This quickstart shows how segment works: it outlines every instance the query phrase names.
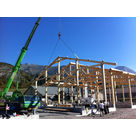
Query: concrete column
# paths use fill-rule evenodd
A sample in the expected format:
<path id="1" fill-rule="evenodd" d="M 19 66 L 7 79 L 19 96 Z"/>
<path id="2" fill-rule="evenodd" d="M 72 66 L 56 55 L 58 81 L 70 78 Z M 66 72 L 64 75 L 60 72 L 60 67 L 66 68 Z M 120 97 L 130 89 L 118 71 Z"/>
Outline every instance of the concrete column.
<path id="1" fill-rule="evenodd" d="M 128 78 L 128 85 L 129 95 L 131 107 L 132 107 L 133 104 L 132 99 L 132 98 L 131 85 L 131 79 Z"/>
<path id="2" fill-rule="evenodd" d="M 114 93 L 114 85 L 113 76 L 111 74 L 111 87 L 112 95 L 112 99 L 113 107 L 116 108 L 115 98 Z"/>
<path id="3" fill-rule="evenodd" d="M 123 98 L 123 102 L 125 102 L 125 98 L 124 89 L 124 85 L 122 85 L 122 90 Z"/>
<path id="4" fill-rule="evenodd" d="M 103 88 L 104 95 L 104 99 L 107 103 L 107 97 L 106 88 L 106 84 L 105 75 L 104 64 L 101 65 L 102 71 L 102 76 Z"/>

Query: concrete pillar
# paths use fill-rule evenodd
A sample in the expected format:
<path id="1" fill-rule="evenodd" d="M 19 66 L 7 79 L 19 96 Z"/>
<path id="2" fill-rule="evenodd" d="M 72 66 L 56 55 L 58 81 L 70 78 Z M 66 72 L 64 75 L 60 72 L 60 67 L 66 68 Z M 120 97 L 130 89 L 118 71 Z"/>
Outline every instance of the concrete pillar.
<path id="1" fill-rule="evenodd" d="M 124 85 L 122 85 L 122 90 L 123 98 L 123 102 L 125 102 L 125 98 L 124 89 Z"/>
<path id="2" fill-rule="evenodd" d="M 128 78 L 128 85 L 129 95 L 131 107 L 132 107 L 133 104 L 132 99 L 132 98 L 131 85 L 131 79 Z"/>
<path id="3" fill-rule="evenodd" d="M 114 85 L 113 76 L 111 74 L 111 87 L 112 95 L 112 99 L 113 107 L 116 108 L 115 98 L 114 93 Z"/>
<path id="4" fill-rule="evenodd" d="M 104 98 L 105 102 L 107 102 L 107 97 L 106 88 L 106 84 L 105 75 L 104 64 L 101 65 L 102 71 L 102 78 L 103 86 Z"/>

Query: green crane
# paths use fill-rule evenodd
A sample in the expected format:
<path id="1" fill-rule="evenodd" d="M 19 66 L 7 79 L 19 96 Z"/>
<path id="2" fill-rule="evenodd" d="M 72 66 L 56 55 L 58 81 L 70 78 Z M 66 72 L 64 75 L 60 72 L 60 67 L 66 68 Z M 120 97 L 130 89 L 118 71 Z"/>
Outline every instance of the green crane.
<path id="1" fill-rule="evenodd" d="M 14 79 L 14 78 L 18 71 L 20 67 L 22 61 L 24 57 L 24 55 L 25 55 L 28 48 L 30 42 L 38 26 L 41 19 L 40 17 L 39 17 L 36 23 L 35 24 L 35 25 L 32 30 L 32 31 L 29 36 L 28 40 L 27 40 L 25 45 L 22 49 L 17 61 L 15 65 L 16 66 L 14 66 L 9 78 L 3 91 L 1 92 L 0 93 L 0 97 L 5 98 L 7 93 L 9 90 Z"/>

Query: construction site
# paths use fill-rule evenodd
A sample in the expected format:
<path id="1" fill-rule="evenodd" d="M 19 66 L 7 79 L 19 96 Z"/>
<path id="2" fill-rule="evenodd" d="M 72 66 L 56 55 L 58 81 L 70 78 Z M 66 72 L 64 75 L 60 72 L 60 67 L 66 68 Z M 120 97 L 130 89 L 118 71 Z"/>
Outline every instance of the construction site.
<path id="1" fill-rule="evenodd" d="M 120 70 L 113 68 L 105 68 L 106 66 L 111 67 L 117 66 L 119 62 L 108 62 L 104 60 L 100 61 L 86 58 L 79 58 L 73 51 L 74 57 L 66 57 L 68 56 L 61 57 L 59 56 L 48 65 L 46 67 L 32 82 L 33 88 L 28 89 L 24 94 L 20 92 L 17 84 L 17 89 L 13 92 L 12 97 L 7 96 L 14 78 L 18 71 L 29 44 L 40 22 L 41 18 L 38 19 L 25 45 L 22 49 L 20 54 L 7 82 L 4 90 L 0 92 L 0 100 L 1 104 L 0 109 L 0 113 L 1 119 L 58 119 L 99 119 L 136 118 L 136 74 Z M 56 74 L 48 76 L 49 69 L 54 66 L 58 67 L 57 68 Z M 58 36 L 58 40 L 62 41 L 67 47 L 67 45 L 61 37 L 61 33 L 59 31 Z M 105 103 L 106 110 L 102 109 L 100 105 Z M 49 94 L 52 89 L 55 95 Z M 44 90 L 40 92 L 40 86 Z M 60 65 L 64 63 L 67 65 Z"/>

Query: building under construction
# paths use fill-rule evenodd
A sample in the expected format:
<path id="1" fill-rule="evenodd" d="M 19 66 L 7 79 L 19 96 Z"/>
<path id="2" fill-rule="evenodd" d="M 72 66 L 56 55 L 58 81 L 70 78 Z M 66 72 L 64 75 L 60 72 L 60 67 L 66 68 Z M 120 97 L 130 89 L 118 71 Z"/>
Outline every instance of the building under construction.
<path id="1" fill-rule="evenodd" d="M 48 98 L 47 100 L 48 92 L 48 87 L 51 86 L 57 86 L 58 88 L 58 105 L 60 105 L 64 104 L 65 100 L 65 89 L 68 88 L 71 90 L 70 93 L 70 102 L 68 102 L 72 104 L 76 101 L 73 97 L 73 87 L 76 91 L 77 100 L 77 105 L 81 105 L 81 99 L 86 97 L 85 96 L 87 90 L 87 93 L 92 93 L 96 95 L 96 102 L 97 100 L 98 104 L 101 99 L 105 100 L 103 101 L 107 101 L 111 102 L 112 108 L 116 109 L 116 103 L 118 102 L 117 93 L 117 86 L 118 86 L 123 89 L 122 90 L 122 101 L 125 102 L 125 97 L 124 88 L 128 90 L 129 96 L 129 103 L 132 109 L 133 108 L 134 108 L 133 100 L 132 96 L 131 87 L 136 85 L 136 75 L 131 73 L 126 72 L 115 69 L 105 69 L 104 66 L 107 65 L 111 65 L 116 66 L 117 64 L 118 63 L 114 63 L 102 61 L 96 61 L 88 59 L 71 58 L 67 57 L 57 57 L 51 64 L 47 66 L 45 70 L 37 77 L 35 82 L 36 86 L 38 85 L 39 81 L 44 80 L 44 82 L 43 86 L 45 86 L 45 102 L 48 106 Z M 54 65 L 56 64 L 58 65 L 58 69 L 56 74 L 52 76 L 48 77 L 48 69 Z M 61 69 L 60 67 L 62 61 L 71 61 L 71 62 Z M 61 102 L 60 95 L 60 90 L 62 90 L 63 98 Z M 83 63 L 87 62 L 87 63 L 91 65 L 86 65 Z M 103 97 L 100 97 L 100 94 L 103 94 Z M 89 90 L 94 90 L 92 91 Z"/>

